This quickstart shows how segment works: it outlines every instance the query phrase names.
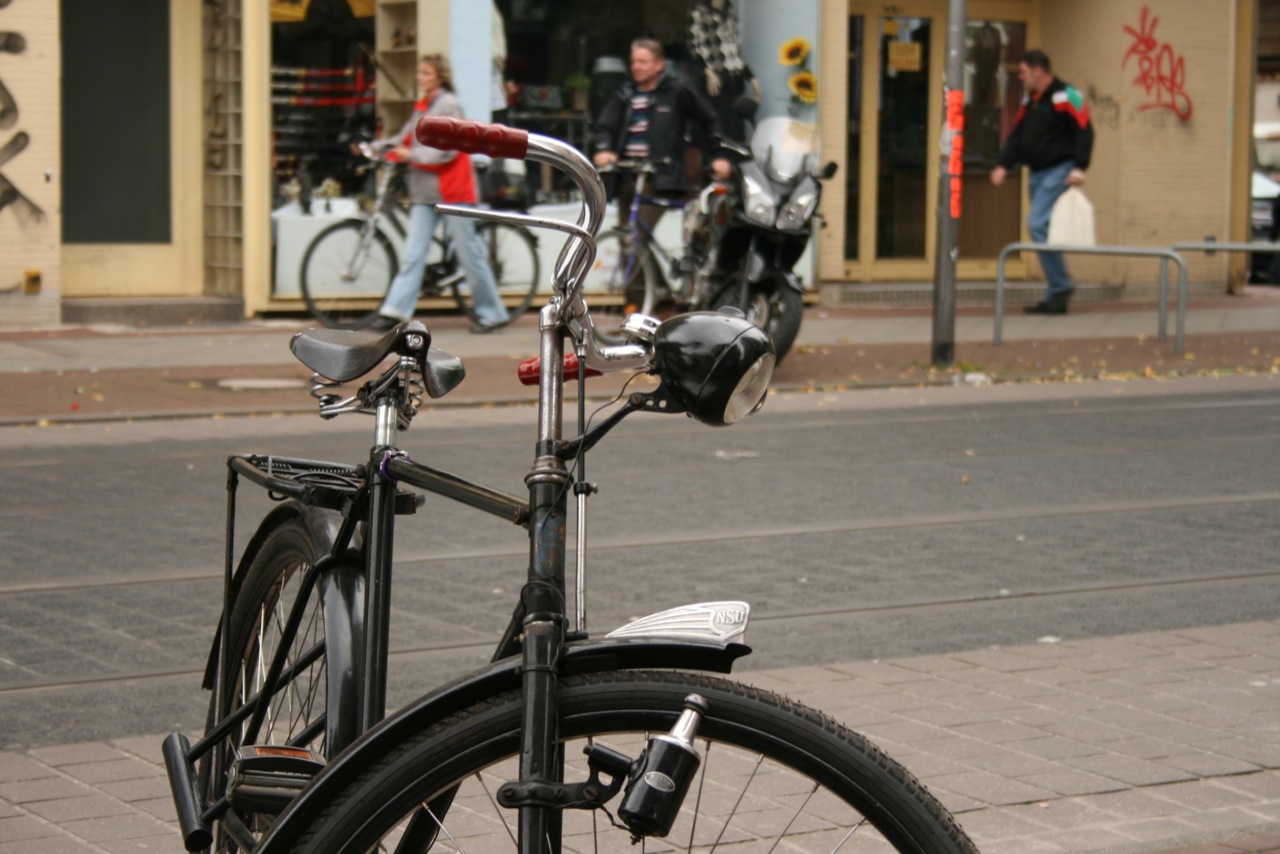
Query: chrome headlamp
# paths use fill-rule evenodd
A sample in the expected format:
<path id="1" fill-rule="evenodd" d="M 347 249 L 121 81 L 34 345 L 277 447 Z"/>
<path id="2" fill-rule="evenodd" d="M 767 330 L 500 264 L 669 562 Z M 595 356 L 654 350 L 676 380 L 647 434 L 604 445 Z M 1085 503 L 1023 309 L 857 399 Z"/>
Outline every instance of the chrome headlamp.
<path id="1" fill-rule="evenodd" d="M 771 190 L 763 178 L 744 168 L 742 178 L 744 198 L 743 205 L 745 216 L 750 220 L 764 226 L 772 226 L 776 215 L 776 204 Z"/>
<path id="2" fill-rule="evenodd" d="M 817 206 L 819 195 L 818 185 L 810 178 L 806 178 L 796 189 L 791 198 L 782 208 L 777 217 L 776 227 L 785 230 L 797 230 L 803 228 L 812 216 Z"/>
<path id="3" fill-rule="evenodd" d="M 730 308 L 717 311 L 703 311 L 676 316 L 662 323 L 655 333 L 653 368 L 670 398 L 693 418 L 714 426 L 724 426 L 735 422 L 756 410 L 762 403 L 772 376 L 775 360 L 773 345 L 769 335 L 746 319 L 739 310 Z"/>

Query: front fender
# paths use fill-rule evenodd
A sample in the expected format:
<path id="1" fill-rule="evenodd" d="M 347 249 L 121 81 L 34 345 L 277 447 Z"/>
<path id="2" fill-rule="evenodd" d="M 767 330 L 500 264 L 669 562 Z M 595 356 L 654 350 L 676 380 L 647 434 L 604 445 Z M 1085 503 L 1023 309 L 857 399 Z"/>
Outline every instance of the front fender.
<path id="1" fill-rule="evenodd" d="M 233 574 L 231 596 L 233 600 L 241 587 L 244 577 L 266 538 L 275 528 L 292 518 L 297 518 L 308 526 L 320 556 L 332 551 L 333 542 L 340 520 L 338 514 L 333 511 L 306 505 L 291 499 L 283 502 L 274 508 L 262 521 L 246 546 Z M 220 613 L 202 684 L 206 690 L 212 690 L 216 674 L 223 618 Z"/>
<path id="2" fill-rule="evenodd" d="M 330 802 L 335 792 L 403 741 L 441 719 L 483 699 L 520 687 L 522 661 L 517 655 L 488 666 L 440 688 L 405 707 L 376 726 L 331 761 L 285 811 L 255 853 L 285 852 Z M 563 676 L 647 668 L 693 670 L 729 673 L 735 660 L 751 651 L 744 643 L 715 644 L 666 640 L 631 639 L 566 643 L 559 668 Z"/>

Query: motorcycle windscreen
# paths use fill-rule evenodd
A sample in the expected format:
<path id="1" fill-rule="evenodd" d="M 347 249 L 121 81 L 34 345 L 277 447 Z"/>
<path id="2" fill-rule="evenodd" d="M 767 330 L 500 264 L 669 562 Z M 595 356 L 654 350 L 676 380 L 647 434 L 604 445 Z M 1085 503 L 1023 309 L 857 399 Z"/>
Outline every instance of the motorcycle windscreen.
<path id="1" fill-rule="evenodd" d="M 764 170 L 767 176 L 782 183 L 794 183 L 801 176 L 812 171 L 817 152 L 817 130 L 815 126 L 784 117 L 773 117 L 760 122 L 752 135 L 751 146 L 752 157 Z"/>

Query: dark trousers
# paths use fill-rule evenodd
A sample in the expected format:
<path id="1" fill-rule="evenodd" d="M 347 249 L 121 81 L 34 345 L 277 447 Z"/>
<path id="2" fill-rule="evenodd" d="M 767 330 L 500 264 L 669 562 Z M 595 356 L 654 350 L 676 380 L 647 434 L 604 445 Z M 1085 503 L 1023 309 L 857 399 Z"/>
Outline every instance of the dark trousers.
<path id="1" fill-rule="evenodd" d="M 629 227 L 631 207 L 635 197 L 636 175 L 621 175 L 618 180 L 616 198 L 618 213 L 618 227 L 623 228 Z M 639 306 L 644 302 L 645 284 L 640 264 L 637 264 L 626 284 L 625 291 L 625 304 Z M 661 205 L 641 203 L 637 212 L 637 218 L 652 234 L 667 208 Z M 670 191 L 655 193 L 646 189 L 645 196 L 664 199 L 681 200 L 686 198 L 686 194 L 679 191 Z"/>

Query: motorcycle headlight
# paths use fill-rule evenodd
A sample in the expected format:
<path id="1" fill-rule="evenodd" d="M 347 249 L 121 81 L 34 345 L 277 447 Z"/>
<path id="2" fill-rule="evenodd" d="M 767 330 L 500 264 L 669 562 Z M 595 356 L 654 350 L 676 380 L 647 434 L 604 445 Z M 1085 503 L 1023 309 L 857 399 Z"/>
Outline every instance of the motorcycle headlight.
<path id="1" fill-rule="evenodd" d="M 743 181 L 744 197 L 743 203 L 744 211 L 747 218 L 762 225 L 772 226 L 776 213 L 776 206 L 770 191 L 757 177 L 750 174 L 743 174 Z"/>
<path id="2" fill-rule="evenodd" d="M 756 410 L 762 403 L 772 376 L 775 360 L 772 342 L 767 333 L 749 321 L 736 308 L 725 311 L 703 311 L 676 316 L 662 323 L 655 334 L 653 367 L 671 398 L 695 419 L 715 427 L 731 424 Z"/>
<path id="3" fill-rule="evenodd" d="M 776 228 L 787 230 L 795 230 L 804 227 L 812 216 L 816 207 L 819 195 L 816 186 L 811 182 L 807 182 L 798 188 L 794 196 L 782 208 L 778 215 L 776 222 Z"/>

